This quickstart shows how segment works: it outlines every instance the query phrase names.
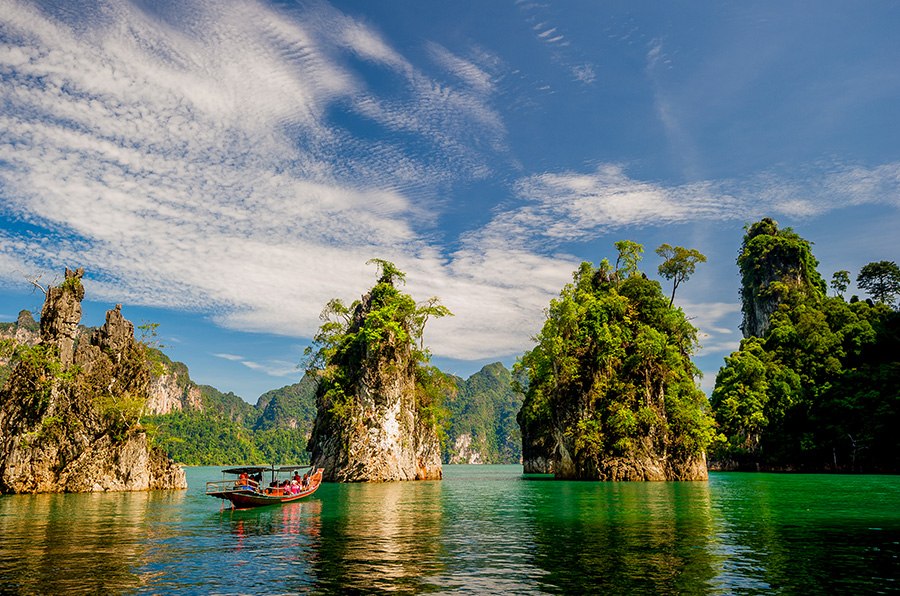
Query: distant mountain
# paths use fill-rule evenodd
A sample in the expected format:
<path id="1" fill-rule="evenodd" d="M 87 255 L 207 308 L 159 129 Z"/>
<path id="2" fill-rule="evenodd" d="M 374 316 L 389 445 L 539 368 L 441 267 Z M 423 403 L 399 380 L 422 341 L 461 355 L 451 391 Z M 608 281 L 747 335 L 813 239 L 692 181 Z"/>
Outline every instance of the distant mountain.
<path id="1" fill-rule="evenodd" d="M 516 417 L 522 403 L 522 395 L 513 390 L 511 372 L 501 363 L 497 362 L 486 366 L 466 380 L 456 377 L 458 391 L 456 396 L 448 399 L 446 406 L 450 413 L 450 426 L 447 432 L 448 436 L 443 455 L 445 463 L 519 463 L 521 459 L 521 436 Z"/>
<path id="2" fill-rule="evenodd" d="M 155 441 L 166 449 L 174 460 L 191 465 L 238 464 L 258 464 L 267 463 L 286 464 L 307 463 L 306 445 L 315 415 L 314 393 L 316 381 L 307 375 L 298 383 L 270 391 L 261 396 L 254 407 L 233 393 L 224 393 L 209 385 L 197 385 L 191 382 L 184 364 L 163 360 L 157 385 L 161 388 L 143 421 L 155 429 Z"/>

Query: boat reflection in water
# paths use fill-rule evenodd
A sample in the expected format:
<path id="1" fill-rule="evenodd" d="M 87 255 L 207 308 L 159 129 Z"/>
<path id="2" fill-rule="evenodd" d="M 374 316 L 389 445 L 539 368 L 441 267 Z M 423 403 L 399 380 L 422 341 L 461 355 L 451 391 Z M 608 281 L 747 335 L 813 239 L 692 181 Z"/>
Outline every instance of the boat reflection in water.
<path id="1" fill-rule="evenodd" d="M 217 510 L 205 492 L 205 481 L 221 468 L 187 468 L 189 491 L 140 493 L 0 495 L 0 593 L 256 594 L 385 592 L 554 593 L 873 593 L 892 589 L 900 570 L 900 478 L 893 476 L 851 476 L 714 473 L 708 482 L 656 483 L 615 483 L 544 481 L 522 476 L 520 466 L 446 466 L 444 480 L 379 484 L 322 484 L 313 496 L 293 503 L 242 510 Z"/>

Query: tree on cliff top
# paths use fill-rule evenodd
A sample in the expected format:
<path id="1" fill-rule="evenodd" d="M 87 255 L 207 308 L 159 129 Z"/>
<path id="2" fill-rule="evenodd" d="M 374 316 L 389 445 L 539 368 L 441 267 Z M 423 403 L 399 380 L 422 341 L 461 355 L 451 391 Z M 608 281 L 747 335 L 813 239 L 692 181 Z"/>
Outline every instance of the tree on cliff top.
<path id="1" fill-rule="evenodd" d="M 688 322 L 681 310 L 670 307 L 659 283 L 639 274 L 636 262 L 643 248 L 629 241 L 615 244 L 629 276 L 618 282 L 620 268 L 613 269 L 605 258 L 598 267 L 583 262 L 557 298 L 551 301 L 544 326 L 535 339 L 538 345 L 522 357 L 516 367 L 529 375 L 526 396 L 518 418 L 523 434 L 523 452 L 529 451 L 529 441 L 552 446 L 553 472 L 562 477 L 624 479 L 652 479 L 696 477 L 693 473 L 714 433 L 704 394 L 696 387 L 694 379 L 700 373 L 689 359 L 696 344 L 696 329 Z M 660 473 L 647 471 L 655 467 Z"/>
<path id="2" fill-rule="evenodd" d="M 666 279 L 673 281 L 672 293 L 669 302 L 669 307 L 673 305 L 676 291 L 679 285 L 691 277 L 695 271 L 698 263 L 706 262 L 707 257 L 695 249 L 689 249 L 679 246 L 674 247 L 665 243 L 656 249 L 656 253 L 665 260 L 658 266 L 658 273 Z"/>
<path id="3" fill-rule="evenodd" d="M 900 268 L 894 261 L 879 261 L 866 264 L 860 271 L 857 277 L 857 285 L 871 294 L 876 301 L 891 305 L 900 293 Z"/>

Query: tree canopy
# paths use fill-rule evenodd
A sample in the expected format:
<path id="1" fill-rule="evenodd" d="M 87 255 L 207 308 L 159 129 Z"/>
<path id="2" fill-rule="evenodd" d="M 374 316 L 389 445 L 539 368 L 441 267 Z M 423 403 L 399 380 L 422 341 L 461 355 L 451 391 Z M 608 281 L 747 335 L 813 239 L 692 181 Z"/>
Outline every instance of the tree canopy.
<path id="1" fill-rule="evenodd" d="M 694 380 L 698 372 L 688 357 L 696 345 L 696 329 L 689 323 L 680 309 L 671 309 L 659 283 L 639 274 L 637 265 L 643 246 L 626 240 L 615 245 L 619 252 L 617 271 L 612 274 L 605 258 L 597 268 L 585 261 L 573 275 L 573 279 L 550 304 L 544 326 L 536 338 L 537 346 L 522 357 L 516 368 L 527 375 L 527 394 L 518 417 L 525 441 L 548 443 L 540 437 L 548 434 L 557 437 L 557 454 L 564 452 L 572 457 L 575 477 L 604 477 L 604 470 L 614 458 L 642 458 L 667 453 L 672 462 L 686 462 L 701 455 L 712 438 L 712 425 L 703 393 L 697 389 Z M 626 279 L 619 281 L 620 270 L 628 273 Z M 523 444 L 523 452 L 529 452 L 529 445 Z"/>
<path id="2" fill-rule="evenodd" d="M 900 293 L 900 268 L 894 261 L 882 261 L 869 263 L 862 267 L 857 277 L 857 285 L 868 292 L 876 301 L 891 305 Z"/>
<path id="3" fill-rule="evenodd" d="M 379 266 L 379 276 L 376 283 L 364 297 L 347 306 L 339 299 L 330 300 L 320 316 L 322 323 L 311 347 L 306 350 L 308 372 L 320 375 L 320 394 L 331 415 L 341 417 L 348 413 L 362 373 L 364 360 L 380 352 L 388 362 L 399 354 L 407 353 L 416 378 L 418 404 L 423 413 L 437 421 L 443 414 L 441 403 L 442 392 L 450 391 L 451 383 L 440 371 L 428 365 L 430 354 L 422 342 L 425 325 L 429 319 L 453 315 L 435 296 L 417 304 L 410 296 L 396 289 L 395 281 L 405 281 L 405 274 L 392 263 L 382 259 L 371 259 L 368 263 Z"/>
<path id="4" fill-rule="evenodd" d="M 669 303 L 670 307 L 674 302 L 675 292 L 680 284 L 690 278 L 696 270 L 696 265 L 707 261 L 707 257 L 695 249 L 689 249 L 679 246 L 674 247 L 665 243 L 656 249 L 656 253 L 665 260 L 658 266 L 658 273 L 666 279 L 673 281 L 672 292 Z"/>

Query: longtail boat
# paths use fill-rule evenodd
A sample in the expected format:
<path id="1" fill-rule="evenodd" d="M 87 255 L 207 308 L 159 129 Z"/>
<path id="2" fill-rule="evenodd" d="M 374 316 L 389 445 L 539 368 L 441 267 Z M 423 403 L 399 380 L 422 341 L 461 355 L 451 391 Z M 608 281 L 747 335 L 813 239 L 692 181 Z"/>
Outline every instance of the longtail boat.
<path id="1" fill-rule="evenodd" d="M 231 475 L 237 478 L 206 482 L 206 495 L 230 501 L 234 509 L 243 509 L 268 505 L 294 502 L 312 495 L 318 488 L 322 480 L 324 469 L 320 467 L 314 471 L 307 466 L 286 466 L 278 467 L 247 466 L 222 470 L 223 475 Z M 271 481 L 267 487 L 263 485 L 262 476 L 271 471 Z M 300 477 L 300 481 L 292 484 L 291 477 L 295 478 Z M 281 474 L 287 474 L 288 480 L 281 479 Z M 301 478 L 299 474 L 305 470 L 309 470 Z"/>

